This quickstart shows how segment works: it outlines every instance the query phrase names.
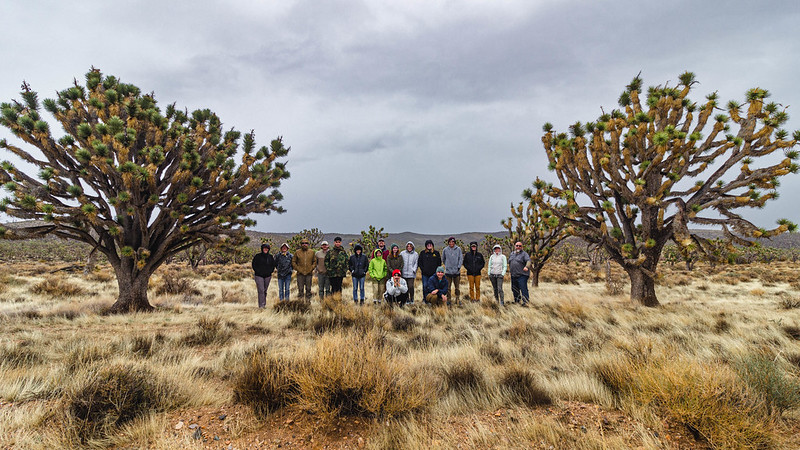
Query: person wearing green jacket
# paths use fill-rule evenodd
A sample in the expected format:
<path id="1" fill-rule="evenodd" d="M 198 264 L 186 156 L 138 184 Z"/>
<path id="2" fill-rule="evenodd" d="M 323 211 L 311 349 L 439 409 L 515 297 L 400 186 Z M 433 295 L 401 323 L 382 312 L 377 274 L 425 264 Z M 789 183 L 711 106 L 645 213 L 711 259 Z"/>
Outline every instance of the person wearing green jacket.
<path id="1" fill-rule="evenodd" d="M 381 302 L 385 291 L 385 283 L 387 276 L 387 266 L 380 248 L 374 249 L 368 268 L 368 272 L 373 284 L 373 303 L 376 304 Z"/>

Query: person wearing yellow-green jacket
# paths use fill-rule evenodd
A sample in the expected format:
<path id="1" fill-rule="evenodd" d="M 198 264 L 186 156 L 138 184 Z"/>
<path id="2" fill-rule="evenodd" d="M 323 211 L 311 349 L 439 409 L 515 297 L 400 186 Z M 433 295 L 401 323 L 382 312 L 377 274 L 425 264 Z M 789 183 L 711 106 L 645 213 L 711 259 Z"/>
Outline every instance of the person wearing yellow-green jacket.
<path id="1" fill-rule="evenodd" d="M 387 277 L 387 266 L 380 248 L 378 248 L 373 251 L 373 256 L 368 267 L 368 272 L 373 284 L 373 303 L 376 304 L 382 301 L 385 290 L 385 281 Z"/>

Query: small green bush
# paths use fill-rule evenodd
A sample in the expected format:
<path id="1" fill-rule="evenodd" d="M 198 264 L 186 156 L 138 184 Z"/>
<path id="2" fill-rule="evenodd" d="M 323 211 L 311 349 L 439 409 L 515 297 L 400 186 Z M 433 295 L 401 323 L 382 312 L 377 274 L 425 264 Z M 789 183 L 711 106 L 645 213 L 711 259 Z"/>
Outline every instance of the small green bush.
<path id="1" fill-rule="evenodd" d="M 741 379 L 755 392 L 763 397 L 768 411 L 775 411 L 779 413 L 800 406 L 800 382 L 788 376 L 784 372 L 776 360 L 764 354 L 751 354 L 742 358 L 733 365 Z"/>

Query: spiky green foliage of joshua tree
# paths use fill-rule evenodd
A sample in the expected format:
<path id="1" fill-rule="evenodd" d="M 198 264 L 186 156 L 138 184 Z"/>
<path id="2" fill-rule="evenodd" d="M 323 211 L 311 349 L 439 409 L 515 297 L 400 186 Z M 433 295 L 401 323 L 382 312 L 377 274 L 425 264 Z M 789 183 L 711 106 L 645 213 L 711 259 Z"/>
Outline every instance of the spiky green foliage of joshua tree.
<path id="1" fill-rule="evenodd" d="M 541 188 L 536 190 L 527 189 L 521 194 L 525 201 L 520 203 L 515 207 L 512 202 L 510 209 L 511 217 L 501 221 L 501 225 L 508 231 L 510 242 L 522 242 L 525 250 L 529 253 L 531 261 L 531 281 L 534 288 L 539 286 L 539 274 L 546 263 L 555 252 L 555 247 L 564 239 L 570 235 L 567 231 L 565 222 L 552 212 L 552 206 L 544 201 Z"/>
<path id="2" fill-rule="evenodd" d="M 745 105 L 729 101 L 723 113 L 713 114 L 719 108 L 715 92 L 700 106 L 688 97 L 696 78 L 693 73 L 687 72 L 680 76 L 678 85 L 649 87 L 644 103 L 640 99 L 642 81 L 637 75 L 618 99 L 621 108 L 600 116 L 596 122 L 572 124 L 569 134 L 556 132 L 551 124 L 545 124 L 542 139 L 550 164 L 558 179 L 558 186 L 546 185 L 547 198 L 554 199 L 561 205 L 553 212 L 567 222 L 570 230 L 590 242 L 601 244 L 631 277 L 631 301 L 650 306 L 658 305 L 654 287 L 656 268 L 664 245 L 672 239 L 681 247 L 693 246 L 702 253 L 707 250 L 708 242 L 688 229 L 690 224 L 719 226 L 728 240 L 741 245 L 751 244 L 743 237 L 769 237 L 796 228 L 794 224 L 782 218 L 777 228 L 769 230 L 758 227 L 735 212 L 739 208 L 764 206 L 765 202 L 778 197 L 779 178 L 798 171 L 796 145 L 800 135 L 796 130 L 791 138 L 781 126 L 789 119 L 784 107 L 775 102 L 765 103 L 768 91 L 758 88 L 747 91 Z M 768 158 L 777 152 L 783 152 L 786 158 Z"/>
<path id="3" fill-rule="evenodd" d="M 238 241 L 245 239 L 244 228 L 256 223 L 246 216 L 252 213 L 284 212 L 278 204 L 282 197 L 277 188 L 289 175 L 284 163 L 275 161 L 289 152 L 278 137 L 267 147 L 257 148 L 253 131 L 243 135 L 233 129 L 225 131 L 219 118 L 208 109 L 197 110 L 189 114 L 169 104 L 162 113 L 152 94 L 142 94 L 140 89 L 92 68 L 86 75 L 85 86 L 74 81 L 73 86 L 57 93 L 57 97 L 39 102 L 38 95 L 24 82 L 20 100 L 1 104 L 0 123 L 27 146 L 17 146 L 3 139 L 0 146 L 38 170 L 38 178 L 5 161 L 0 168 L 0 180 L 11 195 L 0 202 L 0 210 L 13 217 L 42 220 L 45 225 L 26 230 L 30 233 L 47 234 L 86 242 L 107 256 L 117 275 L 119 296 L 112 308 L 114 312 L 140 311 L 152 309 L 147 298 L 148 279 L 164 260 L 201 242 Z M 54 137 L 47 122 L 40 116 L 42 105 L 64 130 L 61 138 Z M 31 153 L 23 147 L 34 147 L 38 154 Z"/>

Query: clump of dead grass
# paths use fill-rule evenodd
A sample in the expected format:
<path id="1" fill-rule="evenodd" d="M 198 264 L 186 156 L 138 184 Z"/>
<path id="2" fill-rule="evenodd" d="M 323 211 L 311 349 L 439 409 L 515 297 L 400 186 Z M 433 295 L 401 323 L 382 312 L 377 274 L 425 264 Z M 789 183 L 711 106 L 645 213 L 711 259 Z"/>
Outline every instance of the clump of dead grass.
<path id="1" fill-rule="evenodd" d="M 796 325 L 783 325 L 782 328 L 786 335 L 791 338 L 795 340 L 800 340 L 800 327 Z"/>
<path id="2" fill-rule="evenodd" d="M 752 393 L 728 367 L 718 364 L 707 364 L 685 359 L 654 358 L 646 361 L 638 361 L 620 356 L 593 363 L 591 370 L 618 398 L 630 400 L 637 404 L 654 405 L 657 413 L 665 415 L 685 425 L 699 438 L 718 448 L 769 448 L 775 445 L 774 439 L 775 425 L 773 419 L 766 411 L 760 398 Z"/>
<path id="3" fill-rule="evenodd" d="M 273 311 L 280 313 L 288 313 L 305 314 L 311 311 L 311 305 L 309 301 L 298 299 L 293 300 L 279 301 L 273 304 Z"/>
<path id="4" fill-rule="evenodd" d="M 96 270 L 87 275 L 88 280 L 96 282 L 105 283 L 109 282 L 115 279 L 115 275 L 112 271 L 106 270 Z"/>
<path id="5" fill-rule="evenodd" d="M 68 416 L 72 421 L 72 431 L 80 442 L 86 444 L 90 439 L 103 437 L 115 432 L 125 425 L 150 413 L 164 411 L 177 407 L 185 402 L 178 389 L 170 383 L 157 377 L 154 373 L 144 368 L 116 364 L 89 372 L 85 380 L 74 390 L 68 393 L 65 406 Z"/>
<path id="6" fill-rule="evenodd" d="M 417 321 L 414 317 L 407 315 L 395 315 L 391 321 L 392 329 L 396 331 L 402 332 L 406 332 L 410 331 L 417 326 Z"/>
<path id="7" fill-rule="evenodd" d="M 237 290 L 222 288 L 219 300 L 221 303 L 236 304 L 243 304 L 247 302 L 246 296 L 242 290 L 238 289 Z"/>
<path id="8" fill-rule="evenodd" d="M 541 387 L 531 371 L 519 365 L 511 365 L 503 370 L 498 383 L 501 389 L 504 389 L 509 395 L 511 400 L 520 404 L 532 407 L 551 404 L 552 399 L 546 390 Z"/>
<path id="9" fill-rule="evenodd" d="M 339 298 L 331 296 L 324 299 L 322 303 L 322 308 L 319 312 L 311 321 L 311 326 L 312 330 L 319 334 L 340 330 L 352 329 L 361 332 L 367 332 L 375 327 L 375 321 L 370 308 L 354 306 L 351 302 L 344 302 Z"/>
<path id="10" fill-rule="evenodd" d="M 327 334 L 321 337 L 294 373 L 299 390 L 297 403 L 304 409 L 318 413 L 324 417 L 349 416 L 395 418 L 424 411 L 431 403 L 434 391 L 430 381 L 418 370 L 413 370 L 387 347 L 380 344 L 381 340 L 372 335 L 365 335 L 353 332 L 344 334 Z"/>
<path id="11" fill-rule="evenodd" d="M 11 344 L 0 346 L 0 367 L 20 368 L 21 367 L 30 367 L 43 363 L 43 358 L 41 353 L 26 342 Z"/>
<path id="12" fill-rule="evenodd" d="M 146 358 L 151 357 L 165 343 L 166 338 L 161 332 L 150 335 L 135 335 L 130 340 L 130 352 L 135 355 Z"/>
<path id="13" fill-rule="evenodd" d="M 779 303 L 780 308 L 787 310 L 800 308 L 800 297 L 788 297 L 788 296 L 781 299 Z"/>
<path id="14" fill-rule="evenodd" d="M 182 338 L 183 343 L 192 346 L 201 346 L 215 344 L 223 344 L 229 340 L 232 336 L 232 331 L 235 327 L 235 324 L 227 322 L 225 324 L 220 317 L 213 317 L 203 316 L 198 320 L 195 331 L 189 333 Z"/>
<path id="15" fill-rule="evenodd" d="M 160 285 L 156 289 L 156 295 L 182 295 L 197 296 L 201 295 L 201 291 L 196 287 L 194 282 L 189 277 L 176 275 L 171 272 L 163 274 Z"/>
<path id="16" fill-rule="evenodd" d="M 264 416 L 285 406 L 296 400 L 300 388 L 294 377 L 297 364 L 293 359 L 274 354 L 271 349 L 259 348 L 248 355 L 235 377 L 234 382 L 234 401 L 251 406 L 258 415 Z"/>
<path id="17" fill-rule="evenodd" d="M 462 392 L 471 390 L 476 391 L 484 390 L 488 384 L 486 376 L 481 364 L 475 358 L 465 357 L 461 357 L 450 363 L 445 365 L 441 369 L 441 374 L 444 384 L 445 390 L 449 392 L 457 391 Z"/>
<path id="18" fill-rule="evenodd" d="M 79 285 L 59 277 L 49 277 L 30 287 L 31 292 L 36 294 L 45 295 L 58 298 L 63 297 L 72 297 L 86 294 L 86 290 Z"/>

